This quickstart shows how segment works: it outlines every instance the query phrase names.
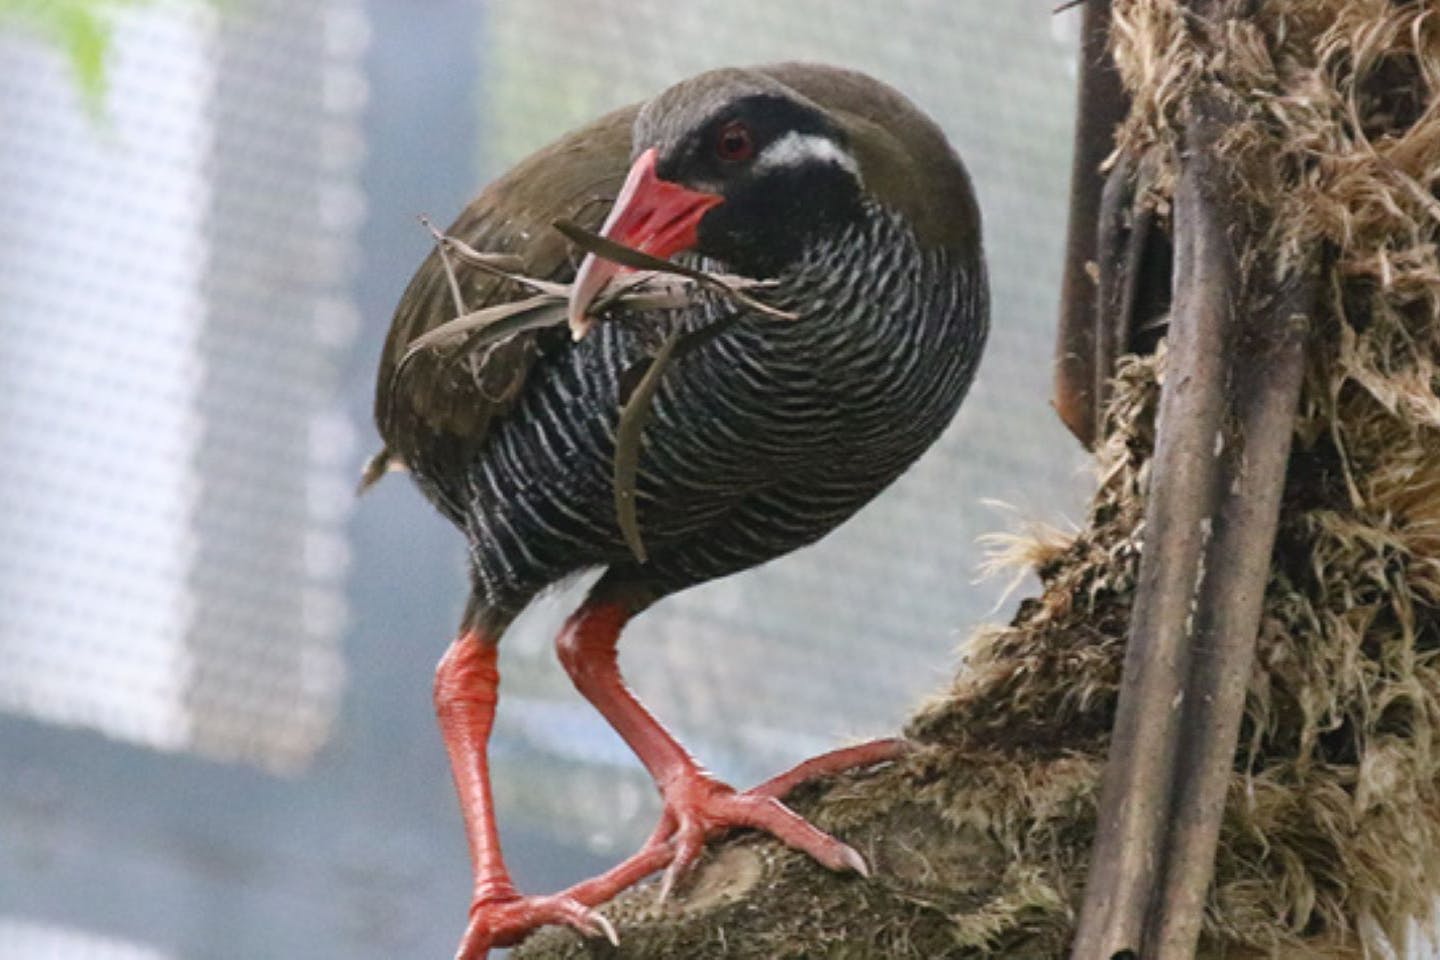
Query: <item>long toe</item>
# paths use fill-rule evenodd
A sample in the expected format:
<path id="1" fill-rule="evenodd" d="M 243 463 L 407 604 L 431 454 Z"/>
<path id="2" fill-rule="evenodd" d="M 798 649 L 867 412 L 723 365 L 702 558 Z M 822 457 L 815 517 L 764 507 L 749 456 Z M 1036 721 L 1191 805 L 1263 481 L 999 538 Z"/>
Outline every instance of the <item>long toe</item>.
<path id="1" fill-rule="evenodd" d="M 479 901 L 472 905 L 469 922 L 456 954 L 456 960 L 483 960 L 491 947 L 508 947 L 518 943 L 535 930 L 546 925 L 568 925 L 588 937 L 603 937 L 618 946 L 618 935 L 609 920 L 577 899 L 566 895 L 542 896 L 520 896 L 497 900 Z"/>
<path id="2" fill-rule="evenodd" d="M 864 860 L 854 849 L 815 827 L 773 796 L 755 792 L 737 793 L 727 786 L 704 775 L 697 775 L 666 790 L 667 818 L 676 825 L 667 842 L 674 852 L 660 890 L 663 899 L 698 860 L 708 839 L 733 828 L 750 828 L 768 833 L 784 844 L 807 854 L 829 869 L 869 874 Z"/>
<path id="3" fill-rule="evenodd" d="M 833 750 L 811 758 L 745 792 L 782 799 L 800 783 L 898 760 L 912 751 L 912 745 L 901 737 L 874 740 Z"/>
<path id="4" fill-rule="evenodd" d="M 728 798 L 728 804 L 735 809 L 731 823 L 764 831 L 790 847 L 806 853 L 823 865 L 834 871 L 853 871 L 868 877 L 868 869 L 862 857 L 851 847 L 814 826 L 777 799 L 768 796 L 746 793 Z"/>

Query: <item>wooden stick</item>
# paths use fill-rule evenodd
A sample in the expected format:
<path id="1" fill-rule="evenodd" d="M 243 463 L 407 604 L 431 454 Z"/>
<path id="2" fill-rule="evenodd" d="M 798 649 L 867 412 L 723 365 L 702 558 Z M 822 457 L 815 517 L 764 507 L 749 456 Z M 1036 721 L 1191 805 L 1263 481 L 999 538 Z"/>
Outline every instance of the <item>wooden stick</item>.
<path id="1" fill-rule="evenodd" d="M 1140 957 L 1145 926 L 1159 882 L 1176 772 L 1184 698 L 1196 693 L 1187 682 L 1192 640 L 1192 608 L 1197 598 L 1222 483 L 1221 434 L 1234 337 L 1233 330 L 1240 271 L 1232 234 L 1240 222 L 1215 149 L 1227 118 L 1213 103 L 1195 103 L 1175 199 L 1175 299 L 1146 510 L 1144 544 L 1110 754 L 1103 777 L 1095 848 L 1072 956 L 1076 960 L 1111 960 L 1118 955 Z"/>
<path id="2" fill-rule="evenodd" d="M 1243 278 L 1238 251 L 1251 249 L 1258 230 L 1240 204 L 1218 147 L 1234 110 L 1207 91 L 1191 99 L 1175 205 L 1174 305 L 1146 516 L 1146 533 L 1115 727 L 1102 789 L 1094 855 L 1072 956 L 1076 960 L 1190 960 L 1196 951 L 1234 759 L 1269 570 L 1303 373 L 1306 318 L 1314 305 L 1315 275 L 1311 267 L 1296 270 L 1264 307 L 1247 307 L 1264 299 Z"/>
<path id="3" fill-rule="evenodd" d="M 1098 434 L 1093 393 L 1097 294 L 1091 271 L 1097 251 L 1097 223 L 1104 180 L 1100 166 L 1113 148 L 1113 133 L 1129 107 L 1107 48 L 1111 17 L 1110 0 L 1092 0 L 1085 6 L 1082 29 L 1081 68 L 1079 85 L 1066 252 L 1062 281 L 1053 386 L 1053 404 L 1062 421 L 1087 448 L 1092 447 Z"/>
<path id="4" fill-rule="evenodd" d="M 1135 350 L 1133 338 L 1142 321 L 1151 321 L 1168 313 L 1170 292 L 1166 283 L 1161 303 L 1141 303 L 1142 272 L 1155 266 L 1146 261 L 1151 245 L 1164 243 L 1155 226 L 1155 212 L 1142 194 L 1148 183 L 1132 158 L 1123 154 L 1107 176 L 1101 199 L 1096 259 L 1097 309 L 1091 391 L 1096 440 L 1104 434 L 1104 418 L 1119 357 Z"/>
<path id="5" fill-rule="evenodd" d="M 1248 316 L 1236 358 L 1231 401 L 1234 429 L 1226 432 L 1224 474 L 1229 480 L 1222 492 L 1195 617 L 1190 673 L 1181 726 L 1178 769 L 1164 861 L 1167 867 L 1158 894 L 1158 912 L 1146 937 L 1157 960 L 1188 960 L 1196 949 L 1232 772 L 1270 566 L 1303 376 L 1308 318 L 1314 307 L 1316 273 L 1307 267 L 1293 275 L 1269 309 Z"/>

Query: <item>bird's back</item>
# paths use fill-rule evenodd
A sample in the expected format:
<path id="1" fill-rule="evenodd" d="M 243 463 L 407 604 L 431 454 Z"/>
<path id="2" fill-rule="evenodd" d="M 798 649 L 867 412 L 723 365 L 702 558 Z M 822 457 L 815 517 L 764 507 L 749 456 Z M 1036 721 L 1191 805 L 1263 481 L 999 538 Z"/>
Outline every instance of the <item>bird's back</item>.
<path id="1" fill-rule="evenodd" d="M 482 450 L 496 423 L 508 415 L 522 395 L 541 346 L 539 332 L 520 333 L 482 356 L 436 351 L 419 354 L 401 368 L 399 362 L 415 339 L 457 316 L 458 311 L 440 252 L 432 250 L 415 274 L 399 302 L 380 359 L 374 415 L 388 458 L 409 470 L 438 507 L 459 523 L 463 497 L 455 487 L 470 461 Z M 573 279 L 576 263 L 567 241 L 551 224 L 562 217 L 594 231 L 602 223 L 624 179 L 630 151 L 632 122 L 638 108 L 632 106 L 608 114 L 529 156 L 483 190 L 445 232 L 481 252 L 514 255 L 526 276 L 563 282 Z M 528 296 L 518 284 L 452 260 L 465 312 L 477 310 Z"/>

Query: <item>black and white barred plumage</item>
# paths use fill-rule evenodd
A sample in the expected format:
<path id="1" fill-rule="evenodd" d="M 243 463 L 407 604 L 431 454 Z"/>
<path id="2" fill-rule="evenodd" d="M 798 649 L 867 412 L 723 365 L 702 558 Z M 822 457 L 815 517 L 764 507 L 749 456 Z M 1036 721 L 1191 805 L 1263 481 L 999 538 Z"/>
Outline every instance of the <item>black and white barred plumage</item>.
<path id="1" fill-rule="evenodd" d="M 647 103 L 603 117 L 525 160 L 475 199 L 448 232 L 480 250 L 517 255 L 529 274 L 585 287 L 586 270 L 550 223 L 564 217 L 593 230 L 625 209 L 641 219 L 615 230 L 643 239 L 687 221 L 694 231 L 667 249 L 719 269 L 773 282 L 761 296 L 799 318 L 787 321 L 751 311 L 666 369 L 644 433 L 635 493 L 648 563 L 637 563 L 621 535 L 615 506 L 614 445 L 623 377 L 675 326 L 688 331 L 719 323 L 743 308 L 720 294 L 703 293 L 684 311 L 604 318 L 576 343 L 562 330 L 529 331 L 479 353 L 428 351 L 400 363 L 415 339 L 456 314 L 448 271 L 435 253 L 422 265 L 400 303 L 381 361 L 375 414 L 387 447 L 373 463 L 407 467 L 431 501 L 468 535 L 474 588 L 467 618 L 496 636 L 537 591 L 569 574 L 602 565 L 632 612 L 675 590 L 767 561 L 824 536 L 887 486 L 940 435 L 965 395 L 985 340 L 988 318 L 979 212 L 963 166 L 936 126 L 898 93 L 859 73 L 815 65 L 779 64 L 748 70 L 715 70 L 675 85 Z M 520 289 L 471 270 L 458 278 L 463 310 L 474 310 L 521 296 Z"/>
<path id="2" fill-rule="evenodd" d="M 644 438 L 637 493 L 649 562 L 635 571 L 659 595 L 758 564 L 813 542 L 845 520 L 899 476 L 948 425 L 971 381 L 987 332 L 987 293 L 982 259 L 922 250 L 907 222 L 896 213 L 867 202 L 862 219 L 810 246 L 763 297 L 799 318 L 788 321 L 753 312 L 671 367 L 658 390 Z M 741 307 L 719 295 L 703 294 L 689 311 L 606 320 L 578 344 L 557 339 L 544 347 L 513 413 L 498 425 L 462 476 L 429 478 L 463 503 L 478 602 L 502 616 L 515 613 L 540 588 L 578 570 L 603 565 L 623 570 L 636 566 L 616 523 L 612 477 L 621 374 L 653 348 L 655 326 L 701 327 Z"/>

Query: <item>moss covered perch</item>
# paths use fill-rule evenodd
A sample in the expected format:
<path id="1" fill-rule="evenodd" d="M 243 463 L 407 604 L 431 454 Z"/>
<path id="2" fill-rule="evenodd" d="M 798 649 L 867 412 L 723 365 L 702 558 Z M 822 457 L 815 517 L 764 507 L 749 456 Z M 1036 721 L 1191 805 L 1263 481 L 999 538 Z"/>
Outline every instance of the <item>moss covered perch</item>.
<path id="1" fill-rule="evenodd" d="M 1168 230 L 1189 100 L 1201 86 L 1221 97 L 1233 117 L 1216 148 L 1234 178 L 1237 199 L 1264 227 L 1239 257 L 1247 289 L 1261 291 L 1311 257 L 1323 264 L 1280 520 L 1201 942 L 1201 957 L 1360 957 L 1366 943 L 1402 946 L 1412 920 L 1429 918 L 1440 889 L 1440 296 L 1440 25 L 1428 4 L 1367 0 L 1278 0 L 1228 5 L 1226 17 L 1198 24 L 1177 0 L 1116 0 L 1112 48 L 1132 106 L 1117 139 L 1129 162 L 1147 172 L 1139 202 Z M 853 957 L 1060 958 L 1069 944 L 1085 878 L 1141 552 L 1157 398 L 1167 359 L 1162 351 L 1121 361 L 1096 451 L 1100 485 L 1082 532 L 1015 544 L 1016 558 L 1037 568 L 1044 588 L 1006 626 L 977 634 L 953 686 L 910 722 L 917 753 L 887 768 L 800 791 L 794 805 L 867 855 L 876 875 L 870 880 L 833 875 L 766 841 L 742 834 L 716 845 L 692 881 L 664 906 L 646 886 L 605 908 L 623 937 L 620 949 L 548 929 L 515 952 L 521 960 L 563 957 Z"/>

